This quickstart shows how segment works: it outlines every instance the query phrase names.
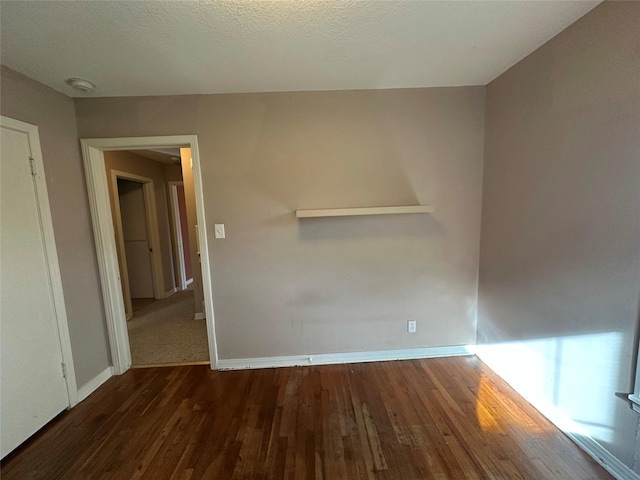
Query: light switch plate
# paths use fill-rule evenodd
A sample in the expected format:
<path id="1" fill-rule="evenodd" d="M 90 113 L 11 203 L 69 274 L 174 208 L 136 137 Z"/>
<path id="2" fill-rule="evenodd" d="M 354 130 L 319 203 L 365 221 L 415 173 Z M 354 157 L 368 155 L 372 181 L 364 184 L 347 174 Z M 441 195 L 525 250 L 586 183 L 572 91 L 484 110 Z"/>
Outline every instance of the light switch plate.
<path id="1" fill-rule="evenodd" d="M 224 239 L 225 237 L 225 228 L 224 224 L 215 224 L 214 226 L 215 238 L 218 239 Z"/>

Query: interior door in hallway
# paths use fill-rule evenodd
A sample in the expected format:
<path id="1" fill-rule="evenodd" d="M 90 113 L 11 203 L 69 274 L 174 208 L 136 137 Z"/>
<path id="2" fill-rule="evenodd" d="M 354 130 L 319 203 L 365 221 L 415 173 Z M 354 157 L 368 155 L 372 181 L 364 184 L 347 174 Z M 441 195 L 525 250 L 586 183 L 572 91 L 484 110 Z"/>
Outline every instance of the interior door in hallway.
<path id="1" fill-rule="evenodd" d="M 146 208 L 143 187 L 142 183 L 118 178 L 118 192 L 120 204 L 123 234 L 131 298 L 154 298 L 153 272 L 150 253 L 151 249 L 147 227 Z"/>
<path id="2" fill-rule="evenodd" d="M 28 137 L 37 135 L 19 128 L 20 123 L 2 117 L 0 160 L 0 348 L 1 375 L 0 406 L 1 413 L 0 436 L 0 454 L 4 457 L 69 405 L 69 398 L 62 368 L 63 358 L 57 317 L 60 313 L 53 290 L 51 267 L 53 245 L 46 239 L 43 224 L 48 218 L 48 206 L 39 199 L 38 188 L 46 191 L 46 187 L 39 187 L 32 172 L 33 140 Z"/>

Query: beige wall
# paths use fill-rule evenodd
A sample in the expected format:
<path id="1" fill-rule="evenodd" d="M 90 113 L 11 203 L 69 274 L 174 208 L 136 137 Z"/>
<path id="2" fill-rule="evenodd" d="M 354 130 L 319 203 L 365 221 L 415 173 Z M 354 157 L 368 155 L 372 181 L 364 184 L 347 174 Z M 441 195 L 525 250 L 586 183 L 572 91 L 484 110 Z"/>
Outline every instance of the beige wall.
<path id="1" fill-rule="evenodd" d="M 169 220 L 169 211 L 164 167 L 162 163 L 125 151 L 108 151 L 103 153 L 109 182 L 109 193 L 113 208 L 114 197 L 117 193 L 111 180 L 111 171 L 116 170 L 134 174 L 152 179 L 154 184 L 157 217 L 162 263 L 164 286 L 164 291 L 159 294 L 169 293 L 175 286 L 173 267 L 173 255 L 171 243 L 171 234 Z"/>
<path id="2" fill-rule="evenodd" d="M 97 263 L 94 245 L 82 163 L 80 154 L 73 100 L 5 67 L 1 67 L 0 93 L 1 97 L 0 110 L 3 115 L 38 126 L 59 260 L 76 374 L 77 384 L 81 386 L 107 368 L 110 362 L 107 337 Z"/>
<path id="3" fill-rule="evenodd" d="M 640 474 L 639 416 L 632 412 L 623 394 L 631 392 L 639 317 L 640 259 L 640 2 L 605 2 L 487 86 L 486 142 L 480 274 L 478 342 L 488 344 L 496 371 L 534 397 L 543 397 L 577 422 L 623 462 Z"/>
<path id="4" fill-rule="evenodd" d="M 164 164 L 164 171 L 165 179 L 167 182 L 174 181 L 183 181 L 182 173 L 182 169 L 180 165 L 172 164 Z"/>
<path id="5" fill-rule="evenodd" d="M 484 131 L 484 87 L 397 90 L 85 99 L 75 100 L 81 138 L 184 134 L 198 134 L 201 159 L 218 343 L 220 359 L 375 350 L 466 344 L 475 342 L 477 268 Z M 294 209 L 415 204 L 434 204 L 435 214 L 295 220 Z M 214 223 L 225 223 L 228 238 L 216 241 L 212 232 Z M 406 320 L 418 320 L 418 333 L 406 334 Z"/>

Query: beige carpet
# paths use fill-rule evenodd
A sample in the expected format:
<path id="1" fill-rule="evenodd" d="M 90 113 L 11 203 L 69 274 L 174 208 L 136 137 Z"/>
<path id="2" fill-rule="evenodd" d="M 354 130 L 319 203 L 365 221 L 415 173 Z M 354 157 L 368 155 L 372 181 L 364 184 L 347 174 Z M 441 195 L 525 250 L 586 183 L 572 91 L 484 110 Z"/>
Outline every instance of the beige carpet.
<path id="1" fill-rule="evenodd" d="M 209 361 L 206 326 L 206 320 L 194 320 L 195 312 L 193 290 L 186 290 L 176 293 L 168 298 L 151 302 L 137 302 L 133 317 L 128 323 L 128 328 L 132 359 L 133 366 L 169 363 L 181 363 L 205 361 Z"/>

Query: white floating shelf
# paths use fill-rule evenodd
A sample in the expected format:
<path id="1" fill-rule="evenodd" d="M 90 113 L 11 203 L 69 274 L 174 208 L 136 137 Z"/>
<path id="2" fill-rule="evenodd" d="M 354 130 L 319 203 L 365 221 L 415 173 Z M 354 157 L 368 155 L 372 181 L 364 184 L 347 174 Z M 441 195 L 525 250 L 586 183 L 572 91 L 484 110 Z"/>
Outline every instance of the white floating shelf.
<path id="1" fill-rule="evenodd" d="M 296 218 L 303 218 L 328 217 L 345 216 L 378 215 L 393 214 L 430 213 L 434 211 L 433 206 L 428 206 L 416 205 L 414 206 L 373 207 L 353 208 L 327 209 L 301 210 L 296 210 Z"/>

